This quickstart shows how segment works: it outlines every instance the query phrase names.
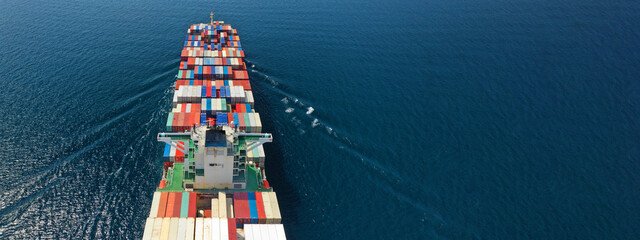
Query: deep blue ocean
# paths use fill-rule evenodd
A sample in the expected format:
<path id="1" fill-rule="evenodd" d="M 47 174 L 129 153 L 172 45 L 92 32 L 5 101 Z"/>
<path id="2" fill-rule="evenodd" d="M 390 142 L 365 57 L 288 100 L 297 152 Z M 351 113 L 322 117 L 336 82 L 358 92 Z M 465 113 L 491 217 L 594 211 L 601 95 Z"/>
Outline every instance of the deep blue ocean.
<path id="1" fill-rule="evenodd" d="M 0 239 L 73 238 L 96 239 L 140 239 L 153 193 L 161 176 L 162 146 L 154 137 L 165 125 L 184 37 L 190 24 L 209 21 L 209 12 L 237 29 L 248 61 L 256 100 L 265 131 L 274 133 L 275 141 L 266 146 L 268 180 L 277 191 L 287 236 L 291 239 L 640 239 L 640 2 L 631 0 L 505 1 L 362 0 L 294 1 L 64 1 L 0 0 Z"/>

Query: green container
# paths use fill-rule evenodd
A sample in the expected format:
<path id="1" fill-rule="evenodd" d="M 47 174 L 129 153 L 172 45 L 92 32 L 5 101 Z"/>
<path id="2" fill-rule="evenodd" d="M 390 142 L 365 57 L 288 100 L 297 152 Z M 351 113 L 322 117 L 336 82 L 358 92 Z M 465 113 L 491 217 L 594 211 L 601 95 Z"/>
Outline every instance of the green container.
<path id="1" fill-rule="evenodd" d="M 181 206 L 180 217 L 188 217 L 188 213 L 189 197 L 189 192 L 183 192 L 182 195 Z"/>
<path id="2" fill-rule="evenodd" d="M 252 123 L 250 117 L 248 113 L 244 113 L 245 125 L 246 129 L 244 130 L 247 132 L 252 132 Z"/>
<path id="3" fill-rule="evenodd" d="M 227 105 L 226 100 L 227 99 L 223 98 L 221 100 L 221 108 L 220 108 L 222 112 L 227 112 Z"/>
<path id="4" fill-rule="evenodd" d="M 172 131 L 172 130 L 173 114 L 174 116 L 173 112 L 171 112 L 168 114 L 168 118 L 166 126 L 166 131 Z"/>

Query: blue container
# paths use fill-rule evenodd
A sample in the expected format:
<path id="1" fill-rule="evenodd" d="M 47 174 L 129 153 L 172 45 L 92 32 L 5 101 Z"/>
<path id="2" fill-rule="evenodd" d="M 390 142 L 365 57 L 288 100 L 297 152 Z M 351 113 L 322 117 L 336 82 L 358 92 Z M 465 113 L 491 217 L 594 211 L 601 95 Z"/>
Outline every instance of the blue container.
<path id="1" fill-rule="evenodd" d="M 206 125 L 206 113 L 201 113 L 200 121 L 200 125 Z"/>
<path id="2" fill-rule="evenodd" d="M 193 86 L 194 84 L 194 80 L 192 79 L 190 80 L 189 81 L 189 86 Z"/>
<path id="3" fill-rule="evenodd" d="M 226 92 L 226 97 L 231 97 L 231 94 L 230 87 L 227 87 L 225 88 Z"/>
<path id="4" fill-rule="evenodd" d="M 202 86 L 201 89 L 201 97 L 206 97 L 207 91 L 206 86 Z"/>
<path id="5" fill-rule="evenodd" d="M 211 88 L 211 97 L 215 98 L 217 97 L 216 88 L 217 87 L 213 86 Z"/>
<path id="6" fill-rule="evenodd" d="M 225 98 L 226 96 L 226 88 L 225 86 L 221 86 L 220 89 L 220 98 Z"/>
<path id="7" fill-rule="evenodd" d="M 250 109 L 250 104 L 245 104 L 247 113 L 252 113 L 253 112 L 251 108 Z"/>
<path id="8" fill-rule="evenodd" d="M 233 113 L 233 117 L 234 125 L 238 125 L 239 123 L 239 118 L 238 113 Z"/>
<path id="9" fill-rule="evenodd" d="M 253 223 L 258 223 L 258 217 L 256 201 L 255 194 L 254 192 L 248 192 L 248 200 L 250 212 L 250 218 L 251 216 L 250 222 Z"/>
<path id="10" fill-rule="evenodd" d="M 228 125 L 227 120 L 228 122 L 228 117 L 226 113 L 223 113 L 220 112 L 216 113 L 216 125 L 221 126 Z"/>
<path id="11" fill-rule="evenodd" d="M 170 160 L 170 154 L 171 146 L 169 144 L 165 144 L 164 152 L 163 157 L 164 162 L 169 162 Z"/>

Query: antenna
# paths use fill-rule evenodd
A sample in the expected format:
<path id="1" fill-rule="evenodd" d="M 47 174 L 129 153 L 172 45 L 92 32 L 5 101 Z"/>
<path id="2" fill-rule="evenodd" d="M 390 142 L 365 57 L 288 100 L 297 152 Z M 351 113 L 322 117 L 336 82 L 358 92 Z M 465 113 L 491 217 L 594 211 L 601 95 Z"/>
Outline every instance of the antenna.
<path id="1" fill-rule="evenodd" d="M 210 24 L 213 25 L 213 14 L 214 16 L 213 12 L 210 12 L 210 17 L 211 21 Z"/>

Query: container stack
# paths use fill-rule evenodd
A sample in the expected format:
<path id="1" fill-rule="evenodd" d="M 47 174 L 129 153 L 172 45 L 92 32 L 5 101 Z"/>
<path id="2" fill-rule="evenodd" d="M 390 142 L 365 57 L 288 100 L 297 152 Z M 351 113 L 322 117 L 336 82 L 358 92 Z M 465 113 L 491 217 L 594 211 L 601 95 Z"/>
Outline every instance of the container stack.
<path id="1" fill-rule="evenodd" d="M 153 198 L 150 214 L 145 224 L 143 239 L 215 239 L 234 240 L 238 238 L 235 220 L 233 217 L 233 202 L 231 198 L 227 199 L 225 193 L 218 193 L 219 196 L 210 198 L 211 204 L 208 210 L 203 209 L 206 197 L 199 197 L 197 193 L 193 192 L 155 192 Z"/>
<path id="2" fill-rule="evenodd" d="M 244 228 L 244 240 L 252 240 L 273 239 L 282 240 L 286 239 L 284 229 L 282 224 L 246 224 Z"/>
<path id="3" fill-rule="evenodd" d="M 193 126 L 212 122 L 224 124 L 231 124 L 230 118 L 236 120 L 228 115 L 226 120 L 218 119 L 218 113 L 253 113 L 253 96 L 244 58 L 244 54 L 237 31 L 222 22 L 215 22 L 215 25 L 203 24 L 192 25 L 189 29 L 183 45 L 173 101 L 173 107 L 175 108 L 182 103 L 200 104 L 200 112 L 206 114 L 203 118 L 200 114 L 197 118 L 190 116 L 183 116 L 182 111 L 172 111 L 173 115 L 168 121 L 173 121 L 167 126 L 168 131 L 180 132 L 188 130 Z M 240 131 L 261 132 L 261 127 L 256 115 L 241 117 L 247 120 Z M 237 104 L 247 104 L 249 110 L 245 109 L 237 109 Z M 239 126 L 238 121 L 233 121 L 233 126 Z"/>
<path id="4" fill-rule="evenodd" d="M 233 196 L 233 202 L 236 225 L 239 228 L 246 224 L 281 224 L 281 217 L 276 195 L 275 192 L 236 192 Z"/>
<path id="5" fill-rule="evenodd" d="M 166 144 L 165 145 L 163 157 L 164 162 L 177 162 L 179 163 L 184 162 L 184 155 L 185 155 L 182 151 L 178 150 L 178 148 L 180 149 L 184 150 L 184 148 L 179 146 L 177 147 L 179 148 L 173 147 L 172 145 Z M 183 145 L 187 143 L 185 142 L 181 142 Z"/>

